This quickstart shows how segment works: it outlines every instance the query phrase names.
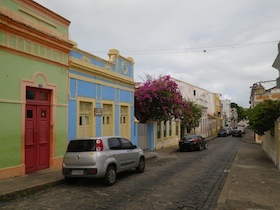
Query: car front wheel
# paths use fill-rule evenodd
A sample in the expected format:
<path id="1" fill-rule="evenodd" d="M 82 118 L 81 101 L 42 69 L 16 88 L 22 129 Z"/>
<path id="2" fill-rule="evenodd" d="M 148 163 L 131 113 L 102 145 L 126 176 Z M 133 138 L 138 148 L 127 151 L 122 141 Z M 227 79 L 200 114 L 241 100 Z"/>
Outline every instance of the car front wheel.
<path id="1" fill-rule="evenodd" d="M 104 178 L 104 182 L 106 185 L 111 186 L 115 184 L 116 180 L 116 170 L 114 166 L 109 166 L 107 169 L 107 170 L 106 174 Z"/>
<path id="2" fill-rule="evenodd" d="M 144 157 L 141 157 L 139 163 L 139 165 L 136 169 L 137 172 L 139 173 L 143 173 L 145 169 L 145 161 Z"/>

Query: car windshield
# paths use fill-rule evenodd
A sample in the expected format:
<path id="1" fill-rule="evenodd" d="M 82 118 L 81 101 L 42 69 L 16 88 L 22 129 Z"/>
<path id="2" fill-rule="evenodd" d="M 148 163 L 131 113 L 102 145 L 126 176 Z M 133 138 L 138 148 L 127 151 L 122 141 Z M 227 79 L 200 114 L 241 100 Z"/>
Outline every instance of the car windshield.
<path id="1" fill-rule="evenodd" d="M 95 140 L 89 139 L 87 140 L 74 140 L 70 141 L 70 142 L 67 149 L 68 152 L 81 152 L 92 151 L 96 151 L 95 144 Z"/>

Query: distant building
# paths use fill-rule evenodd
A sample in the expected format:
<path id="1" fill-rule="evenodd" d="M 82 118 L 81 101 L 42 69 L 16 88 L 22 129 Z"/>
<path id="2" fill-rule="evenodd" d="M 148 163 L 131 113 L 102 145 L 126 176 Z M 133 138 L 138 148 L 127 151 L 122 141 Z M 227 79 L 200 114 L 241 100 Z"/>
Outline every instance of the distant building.
<path id="1" fill-rule="evenodd" d="M 272 100 L 276 100 L 280 98 L 280 89 L 279 89 L 275 87 L 265 90 L 265 88 L 260 84 L 254 84 L 252 87 L 251 91 L 251 95 L 250 99 L 251 107 L 253 107 L 262 102 L 269 99 Z M 262 143 L 262 141 L 263 137 L 259 135 L 255 134 L 255 139 L 256 143 Z"/>
<path id="2" fill-rule="evenodd" d="M 230 126 L 231 118 L 230 120 L 231 116 L 231 106 L 230 108 L 231 101 L 227 99 L 223 100 L 221 100 L 222 106 L 222 111 L 223 121 L 222 125 L 223 127 L 228 126 Z"/>
<path id="3" fill-rule="evenodd" d="M 231 108 L 230 113 L 231 111 L 230 123 L 230 127 L 236 127 L 238 124 L 238 116 L 237 109 L 235 108 Z"/>

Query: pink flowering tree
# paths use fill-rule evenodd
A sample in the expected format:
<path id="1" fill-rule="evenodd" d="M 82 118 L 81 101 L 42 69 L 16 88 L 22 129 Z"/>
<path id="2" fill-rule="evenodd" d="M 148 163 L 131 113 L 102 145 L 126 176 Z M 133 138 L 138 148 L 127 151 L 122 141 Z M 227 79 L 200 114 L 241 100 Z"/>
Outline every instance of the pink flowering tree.
<path id="1" fill-rule="evenodd" d="M 135 114 L 137 118 L 141 122 L 147 122 L 148 120 L 159 121 L 165 121 L 169 120 L 173 118 L 183 120 L 188 123 L 188 118 L 191 114 L 190 112 L 190 108 L 187 102 L 183 100 L 183 98 L 179 90 L 176 82 L 172 81 L 169 75 L 167 76 L 161 76 L 157 79 L 153 79 L 151 76 L 147 76 L 147 81 L 142 84 L 138 84 L 138 88 L 136 88 L 135 93 Z"/>

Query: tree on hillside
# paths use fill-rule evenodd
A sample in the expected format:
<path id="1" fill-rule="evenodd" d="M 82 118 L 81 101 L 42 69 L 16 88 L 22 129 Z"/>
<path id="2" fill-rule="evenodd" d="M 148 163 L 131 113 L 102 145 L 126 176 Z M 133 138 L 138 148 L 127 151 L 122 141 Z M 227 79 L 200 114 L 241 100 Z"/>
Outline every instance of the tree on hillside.
<path id="1" fill-rule="evenodd" d="M 189 107 L 187 103 L 185 103 L 179 90 L 177 83 L 171 80 L 170 76 L 161 76 L 157 79 L 152 78 L 151 76 L 147 76 L 147 80 L 142 84 L 138 84 L 139 86 L 135 91 L 135 115 L 140 122 L 147 122 L 148 120 L 159 121 L 164 121 L 171 120 L 172 118 L 179 119 L 187 116 L 186 112 L 189 112 Z"/>
<path id="2" fill-rule="evenodd" d="M 235 103 L 231 103 L 230 106 L 232 108 L 236 108 L 238 116 L 238 122 L 243 119 L 246 119 L 247 118 L 247 114 L 246 109 L 245 109 L 242 107 Z"/>
<path id="3" fill-rule="evenodd" d="M 274 124 L 276 120 L 280 117 L 280 109 L 279 111 L 280 106 L 280 102 L 279 100 L 275 101 L 270 100 L 266 100 L 249 109 L 248 111 L 249 127 L 255 132 L 259 135 L 264 135 L 264 132 L 274 128 Z"/>

